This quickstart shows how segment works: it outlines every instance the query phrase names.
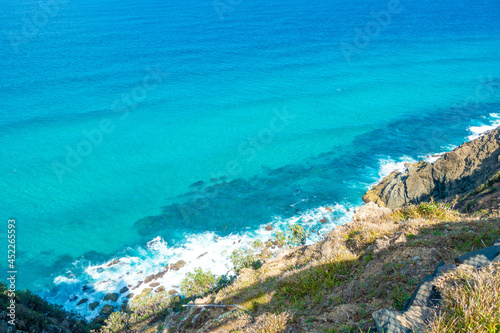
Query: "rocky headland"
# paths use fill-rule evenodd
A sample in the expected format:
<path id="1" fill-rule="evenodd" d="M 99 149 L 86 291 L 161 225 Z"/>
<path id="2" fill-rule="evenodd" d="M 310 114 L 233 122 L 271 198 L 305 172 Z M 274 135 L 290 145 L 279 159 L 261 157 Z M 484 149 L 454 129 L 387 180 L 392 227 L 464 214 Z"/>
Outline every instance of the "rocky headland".
<path id="1" fill-rule="evenodd" d="M 441 200 L 454 201 L 458 195 L 460 205 L 466 205 L 465 197 L 478 188 L 478 193 L 487 194 L 493 191 L 492 185 L 496 182 L 500 168 L 499 158 L 500 154 L 500 129 L 495 129 L 473 141 L 465 143 L 450 152 L 446 153 L 433 163 L 422 161 L 415 163 L 407 163 L 405 172 L 393 172 L 362 197 L 365 202 L 374 202 L 380 206 L 395 209 L 407 204 L 415 204 L 431 200 Z"/>

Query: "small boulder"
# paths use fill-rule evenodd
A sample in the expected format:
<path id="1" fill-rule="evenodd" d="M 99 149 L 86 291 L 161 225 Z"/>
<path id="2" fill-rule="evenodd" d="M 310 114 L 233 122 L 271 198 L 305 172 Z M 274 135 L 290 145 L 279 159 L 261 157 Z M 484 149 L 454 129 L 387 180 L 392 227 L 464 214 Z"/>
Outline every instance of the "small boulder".
<path id="1" fill-rule="evenodd" d="M 88 292 L 92 293 L 94 291 L 93 287 L 92 287 L 88 285 L 84 285 L 82 288 L 83 293 L 84 292 Z"/>
<path id="2" fill-rule="evenodd" d="M 392 210 L 388 208 L 384 207 L 379 207 L 375 202 L 370 202 L 355 209 L 355 212 L 353 220 L 358 222 L 365 221 L 369 222 L 373 222 L 379 219 L 383 218 L 392 212 Z"/>
<path id="3" fill-rule="evenodd" d="M 107 318 L 106 316 L 99 316 L 95 318 L 94 318 L 91 323 L 91 324 L 96 325 L 94 324 L 102 325 L 104 324 Z"/>
<path id="4" fill-rule="evenodd" d="M 120 294 L 122 294 L 130 290 L 129 289 L 126 285 L 125 287 L 124 287 L 120 290 Z"/>
<path id="5" fill-rule="evenodd" d="M 97 302 L 94 302 L 89 304 L 89 308 L 91 311 L 95 310 L 95 308 L 101 303 Z"/>
<path id="6" fill-rule="evenodd" d="M 77 306 L 78 306 L 87 302 L 89 300 L 86 298 L 84 298 L 80 300 L 77 304 Z"/>
<path id="7" fill-rule="evenodd" d="M 274 228 L 270 225 L 267 225 L 265 229 L 267 231 L 272 231 L 273 229 Z"/>
<path id="8" fill-rule="evenodd" d="M 186 263 L 184 262 L 186 261 L 180 260 L 175 263 L 176 264 L 171 264 L 170 266 L 170 270 L 178 271 L 179 270 L 183 267 L 184 267 Z"/>
<path id="9" fill-rule="evenodd" d="M 152 289 L 153 288 L 146 288 L 144 289 L 143 289 L 140 295 L 140 297 L 146 296 L 147 295 L 151 293 Z"/>
<path id="10" fill-rule="evenodd" d="M 126 298 L 129 299 L 134 297 L 134 293 L 131 293 L 127 295 Z"/>
<path id="11" fill-rule="evenodd" d="M 109 301 L 116 302 L 119 296 L 117 293 L 109 293 L 105 295 L 104 300 L 105 301 Z"/>
<path id="12" fill-rule="evenodd" d="M 156 282 L 152 283 L 149 285 L 149 286 L 154 288 L 160 285 L 160 283 Z"/>
<path id="13" fill-rule="evenodd" d="M 100 313 L 106 316 L 110 315 L 114 310 L 114 307 L 111 305 L 105 305 L 100 309 Z"/>
<path id="14" fill-rule="evenodd" d="M 168 291 L 169 296 L 170 295 L 175 295 L 179 293 L 175 290 L 173 289 L 172 289 Z"/>
<path id="15" fill-rule="evenodd" d="M 319 221 L 324 224 L 325 223 L 327 223 L 327 218 L 324 217 Z"/>
<path id="16" fill-rule="evenodd" d="M 153 274 L 148 276 L 147 276 L 144 281 L 145 284 L 147 284 L 153 280 L 154 279 L 154 275 Z"/>
<path id="17" fill-rule="evenodd" d="M 158 287 L 155 291 L 155 292 L 159 293 L 157 292 L 164 292 L 165 291 L 165 287 L 163 286 Z"/>

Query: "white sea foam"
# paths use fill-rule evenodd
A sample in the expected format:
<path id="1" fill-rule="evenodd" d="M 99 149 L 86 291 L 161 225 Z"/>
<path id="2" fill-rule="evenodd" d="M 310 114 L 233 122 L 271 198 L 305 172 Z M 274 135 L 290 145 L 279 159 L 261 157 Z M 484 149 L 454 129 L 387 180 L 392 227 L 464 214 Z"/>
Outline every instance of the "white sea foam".
<path id="1" fill-rule="evenodd" d="M 496 128 L 500 125 L 500 115 L 497 113 L 492 113 L 488 116 L 490 116 L 489 123 L 487 124 L 483 124 L 476 126 L 471 126 L 467 129 L 472 133 L 468 137 L 469 140 L 473 140 L 483 135 L 487 132 Z"/>
<path id="2" fill-rule="evenodd" d="M 187 264 L 177 271 L 170 270 L 162 277 L 151 282 L 158 282 L 168 290 L 173 289 L 180 291 L 180 284 L 186 273 L 192 271 L 198 267 L 209 269 L 216 275 L 233 274 L 232 265 L 228 256 L 236 249 L 249 246 L 257 239 L 264 241 L 273 238 L 275 232 L 266 230 L 266 223 L 256 230 L 243 232 L 241 234 L 218 237 L 214 232 L 207 232 L 200 234 L 188 235 L 182 245 L 170 246 L 162 237 L 156 237 L 145 245 L 134 250 L 128 249 L 125 255 L 114 258 L 105 263 L 95 265 L 88 262 L 78 262 L 74 264 L 83 267 L 83 274 L 78 274 L 79 280 L 74 277 L 58 276 L 53 281 L 59 287 L 57 295 L 48 295 L 49 300 L 61 304 L 68 310 L 76 311 L 90 320 L 99 315 L 100 308 L 107 303 L 117 307 L 125 301 L 129 291 L 120 295 L 119 291 L 127 285 L 136 296 L 146 288 L 152 288 L 147 284 L 143 283 L 137 287 L 140 281 L 144 281 L 147 276 L 164 270 L 165 265 L 182 260 Z M 307 241 L 307 245 L 318 241 L 330 230 L 336 226 L 343 224 L 351 220 L 354 208 L 338 204 L 331 204 L 302 212 L 290 218 L 275 216 L 269 224 L 276 230 L 286 230 L 290 224 L 299 223 L 309 230 L 311 235 Z M 109 301 L 103 302 L 104 294 L 113 292 L 118 293 L 119 297 L 116 303 Z M 93 302 L 100 302 L 99 306 L 92 311 L 87 305 Z M 78 306 L 78 302 L 84 298 L 88 298 L 87 302 Z M 115 264 L 111 264 L 116 260 L 120 261 Z"/>
<path id="3" fill-rule="evenodd" d="M 378 179 L 374 183 L 369 185 L 368 188 L 370 188 L 377 184 L 382 180 L 393 172 L 396 171 L 400 172 L 404 172 L 406 169 L 405 163 L 415 163 L 415 160 L 407 156 L 403 156 L 397 159 L 397 160 L 390 157 L 391 156 L 387 156 L 379 159 Z"/>

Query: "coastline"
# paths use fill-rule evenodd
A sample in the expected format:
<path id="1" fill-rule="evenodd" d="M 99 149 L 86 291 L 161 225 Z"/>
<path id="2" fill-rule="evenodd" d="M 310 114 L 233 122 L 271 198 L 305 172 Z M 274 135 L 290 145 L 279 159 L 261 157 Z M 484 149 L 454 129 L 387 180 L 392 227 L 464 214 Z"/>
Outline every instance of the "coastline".
<path id="1" fill-rule="evenodd" d="M 186 237 L 186 242 L 182 247 L 172 248 L 159 236 L 147 244 L 146 249 L 153 253 L 155 257 L 144 256 L 144 250 L 138 252 L 136 256 L 115 257 L 102 264 L 88 266 L 84 271 L 94 284 L 83 283 L 61 275 L 55 279 L 56 284 L 62 283 L 75 287 L 50 300 L 63 305 L 66 310 L 80 312 L 88 321 L 100 316 L 100 310 L 104 305 L 123 306 L 133 297 L 164 290 L 174 294 L 180 293 L 180 284 L 186 273 L 191 272 L 197 267 L 209 267 L 214 274 L 219 275 L 234 274 L 229 256 L 235 250 L 251 246 L 254 241 L 258 239 L 264 242 L 273 238 L 274 233 L 279 230 L 286 231 L 288 226 L 297 223 L 307 228 L 326 218 L 319 230 L 312 229 L 312 235 L 307 240 L 306 245 L 311 245 L 322 240 L 336 227 L 347 224 L 352 221 L 355 209 L 361 207 L 336 204 L 319 207 L 286 220 L 278 219 L 262 225 L 259 230 L 219 238 L 213 231 Z M 372 189 L 390 174 L 395 171 L 404 172 L 408 163 L 417 162 L 404 156 L 397 161 L 390 159 L 380 160 L 379 170 L 379 180 L 371 185 Z M 475 127 L 472 135 L 479 137 L 490 129 L 491 125 L 485 124 L 481 128 Z M 440 152 L 422 156 L 427 161 L 434 162 L 445 153 Z M 115 302 L 103 301 L 107 294 L 118 294 Z M 176 270 L 169 270 L 169 266 L 178 262 L 183 262 L 183 266 Z M 276 254 L 280 249 L 274 248 L 270 251 Z M 265 230 L 270 225 L 272 230 Z M 87 306 L 94 303 L 92 308 Z M 149 280 L 149 284 L 143 282 Z M 124 288 L 129 290 L 123 292 Z"/>
<path id="2" fill-rule="evenodd" d="M 309 239 L 304 245 L 293 248 L 266 247 L 267 255 L 272 257 L 263 259 L 263 265 L 278 263 L 283 269 L 283 262 L 289 263 L 289 256 L 302 251 L 315 252 L 320 251 L 321 255 L 327 255 L 332 250 L 325 250 L 325 243 L 329 244 L 335 248 L 332 242 L 339 242 L 338 235 L 348 232 L 367 219 L 379 219 L 388 215 L 390 210 L 379 213 L 368 204 L 356 207 L 348 208 L 338 205 L 326 206 L 296 217 L 292 220 L 278 221 L 271 225 L 263 225 L 259 231 L 253 235 L 235 235 L 219 238 L 214 233 L 208 234 L 213 243 L 206 244 L 206 234 L 191 238 L 185 249 L 192 259 L 181 257 L 175 261 L 165 262 L 162 269 L 158 270 L 155 266 L 149 265 L 150 271 L 145 272 L 134 269 L 134 264 L 141 263 L 141 258 L 114 258 L 105 263 L 88 267 L 87 272 L 101 278 L 102 283 L 91 285 L 77 286 L 83 290 L 80 294 L 74 293 L 70 298 L 58 303 L 63 303 L 66 310 L 79 310 L 78 308 L 88 307 L 89 311 L 84 312 L 86 319 L 95 323 L 105 321 L 103 314 L 109 315 L 112 311 L 125 310 L 129 305 L 147 295 L 152 295 L 153 298 L 165 292 L 171 297 L 179 295 L 181 280 L 196 267 L 209 268 L 215 275 L 222 275 L 234 273 L 230 267 L 231 263 L 229 259 L 230 251 L 245 246 L 250 246 L 258 236 L 265 241 L 272 238 L 272 234 L 280 227 L 308 219 L 322 219 L 327 214 L 341 212 L 344 223 L 336 225 L 332 228 L 331 222 L 324 225 L 325 236 Z M 163 256 L 167 255 L 168 245 L 159 237 L 148 243 L 148 248 Z M 210 253 L 207 249 L 212 248 L 214 244 L 223 245 L 226 249 L 224 258 L 218 253 Z M 392 164 L 399 167 L 399 172 L 405 172 L 409 165 L 407 161 Z M 443 153 L 426 156 L 430 159 L 435 159 L 443 156 Z M 71 285 L 70 278 L 62 277 L 61 283 Z M 120 283 L 109 288 L 115 277 L 119 278 Z M 177 278 L 179 282 L 172 288 L 172 277 Z M 247 278 L 244 272 L 237 280 Z M 368 207 L 368 213 L 362 212 Z M 400 163 L 405 163 L 403 170 Z M 387 176 L 377 183 L 381 183 Z M 64 293 L 60 297 L 67 297 Z M 488 125 L 483 126 L 487 129 Z"/>

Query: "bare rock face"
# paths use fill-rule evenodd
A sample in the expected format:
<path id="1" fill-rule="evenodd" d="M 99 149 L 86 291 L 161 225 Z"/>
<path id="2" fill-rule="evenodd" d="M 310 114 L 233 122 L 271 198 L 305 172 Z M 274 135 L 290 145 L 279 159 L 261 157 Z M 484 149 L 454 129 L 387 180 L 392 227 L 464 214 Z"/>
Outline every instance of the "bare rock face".
<path id="1" fill-rule="evenodd" d="M 380 206 L 394 209 L 410 203 L 416 204 L 423 201 L 429 201 L 432 197 L 437 200 L 446 199 L 452 200 L 457 195 L 468 193 L 489 180 L 500 170 L 499 158 L 500 154 L 500 130 L 496 128 L 485 135 L 470 142 L 463 144 L 454 150 L 445 154 L 432 164 L 422 161 L 412 164 L 406 164 L 407 169 L 403 172 L 393 172 L 362 197 L 365 202 L 374 202 Z"/>
<path id="2" fill-rule="evenodd" d="M 391 213 L 391 209 L 384 207 L 379 207 L 375 202 L 370 202 L 355 209 L 355 214 L 353 220 L 357 222 L 366 221 L 372 221 L 380 219 L 386 216 Z"/>

